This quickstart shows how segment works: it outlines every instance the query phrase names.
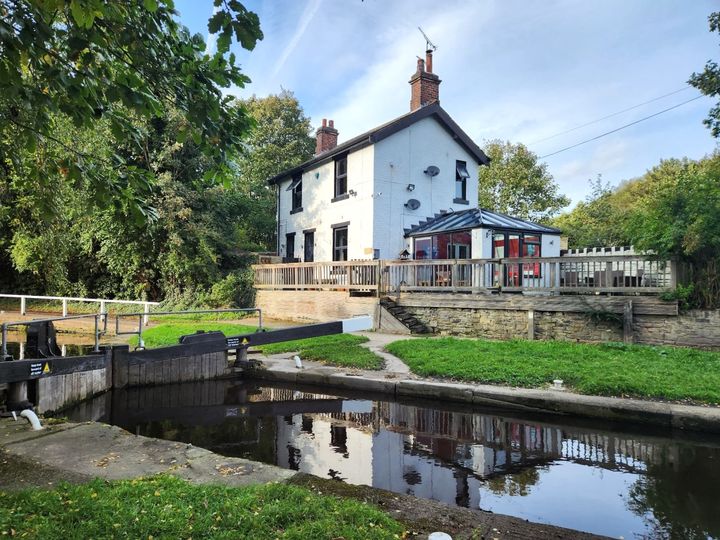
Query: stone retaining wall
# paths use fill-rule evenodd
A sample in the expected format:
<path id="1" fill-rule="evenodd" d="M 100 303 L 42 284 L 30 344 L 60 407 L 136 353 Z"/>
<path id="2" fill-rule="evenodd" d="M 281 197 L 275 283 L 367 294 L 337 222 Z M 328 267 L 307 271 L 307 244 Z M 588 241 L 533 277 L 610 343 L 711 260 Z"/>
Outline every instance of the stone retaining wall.
<path id="1" fill-rule="evenodd" d="M 403 305 L 404 309 L 441 335 L 450 335 L 496 339 L 529 338 L 530 331 L 528 311 L 409 306 Z M 720 311 L 706 311 L 694 310 L 677 316 L 657 315 L 635 315 L 632 324 L 632 335 L 634 343 L 686 346 L 720 350 Z M 623 341 L 623 324 L 621 315 L 616 317 L 609 314 L 604 318 L 593 317 L 585 313 L 535 310 L 533 314 L 533 329 L 534 339 L 592 342 Z"/>
<path id="2" fill-rule="evenodd" d="M 370 315 L 377 321 L 378 299 L 372 296 L 352 296 L 346 291 L 324 291 L 256 290 L 255 306 L 262 309 L 263 316 L 271 319 L 275 319 L 300 322 L 326 322 L 349 318 L 360 315 Z"/>

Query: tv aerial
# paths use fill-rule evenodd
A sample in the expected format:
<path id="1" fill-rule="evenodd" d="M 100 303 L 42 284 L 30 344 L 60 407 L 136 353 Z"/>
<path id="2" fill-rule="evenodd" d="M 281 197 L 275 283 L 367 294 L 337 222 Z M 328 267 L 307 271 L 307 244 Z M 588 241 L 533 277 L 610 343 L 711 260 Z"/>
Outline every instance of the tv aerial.
<path id="1" fill-rule="evenodd" d="M 421 33 L 426 41 L 426 51 L 428 52 L 437 50 L 437 46 L 433 43 L 422 29 L 422 28 L 418 26 L 418 29 Z"/>

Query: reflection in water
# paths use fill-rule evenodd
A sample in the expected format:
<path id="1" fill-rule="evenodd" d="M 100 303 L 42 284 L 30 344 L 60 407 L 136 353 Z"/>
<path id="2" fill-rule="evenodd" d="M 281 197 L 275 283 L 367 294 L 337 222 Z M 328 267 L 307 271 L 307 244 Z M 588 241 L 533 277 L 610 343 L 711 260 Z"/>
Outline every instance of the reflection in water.
<path id="1" fill-rule="evenodd" d="M 552 524 L 614 536 L 658 538 L 697 538 L 720 537 L 720 515 L 716 494 L 720 479 L 718 440 L 701 444 L 672 438 L 558 424 L 555 419 L 522 418 L 519 414 L 441 410 L 393 402 L 340 399 L 334 396 L 285 388 L 259 387 L 251 383 L 218 381 L 127 390 L 113 394 L 110 412 L 92 412 L 92 404 L 84 405 L 84 411 L 70 414 L 100 418 L 140 434 L 192 443 L 226 455 L 245 457 L 339 481 L 367 485 L 472 508 L 479 508 Z"/>

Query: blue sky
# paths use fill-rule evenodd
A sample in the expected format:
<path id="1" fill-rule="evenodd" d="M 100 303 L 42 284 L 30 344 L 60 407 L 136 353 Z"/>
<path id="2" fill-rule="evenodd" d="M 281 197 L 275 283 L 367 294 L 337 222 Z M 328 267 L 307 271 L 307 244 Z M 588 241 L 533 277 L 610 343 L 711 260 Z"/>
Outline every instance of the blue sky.
<path id="1" fill-rule="evenodd" d="M 540 157 L 698 96 L 696 89 L 687 89 L 627 112 L 547 140 L 542 139 L 668 93 L 683 89 L 690 74 L 718 55 L 719 36 L 708 31 L 707 16 L 719 6 L 714 0 L 651 0 L 535 1 L 505 0 L 474 2 L 447 0 L 256 0 L 245 2 L 247 8 L 258 13 L 265 38 L 252 53 L 233 47 L 252 84 L 230 92 L 241 97 L 276 93 L 283 88 L 293 91 L 316 128 L 323 118 L 334 119 L 342 141 L 409 111 L 409 77 L 415 70 L 416 56 L 424 56 L 425 41 L 416 27 L 421 26 L 438 47 L 434 57 L 434 71 L 443 81 L 440 87 L 440 103 L 481 147 L 484 140 L 501 139 L 524 143 Z M 640 175 L 666 157 L 699 158 L 715 149 L 717 142 L 701 122 L 714 102 L 705 97 L 591 143 L 544 159 L 563 192 L 577 202 L 588 194 L 588 180 L 599 174 L 612 185 Z M 182 22 L 194 32 L 207 34 L 207 20 L 213 11 L 211 0 L 176 0 Z"/>

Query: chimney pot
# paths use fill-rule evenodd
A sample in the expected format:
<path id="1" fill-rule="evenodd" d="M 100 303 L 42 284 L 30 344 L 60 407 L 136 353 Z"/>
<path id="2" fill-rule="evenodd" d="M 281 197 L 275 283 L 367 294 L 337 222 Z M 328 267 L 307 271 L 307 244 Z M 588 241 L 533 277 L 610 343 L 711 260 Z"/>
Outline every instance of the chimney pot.
<path id="1" fill-rule="evenodd" d="M 322 121 L 322 127 L 326 127 L 327 125 L 327 119 L 323 118 Z"/>
<path id="2" fill-rule="evenodd" d="M 421 73 L 425 71 L 425 63 L 423 59 L 419 58 L 418 57 L 417 66 L 417 71 Z"/>
<path id="3" fill-rule="evenodd" d="M 433 51 L 429 49 L 429 50 L 426 51 L 426 60 L 425 64 L 426 66 L 426 70 L 428 73 L 432 73 L 432 55 Z"/>
<path id="4" fill-rule="evenodd" d="M 330 119 L 332 120 L 329 120 L 329 126 L 330 128 L 334 128 L 334 120 Z"/>

